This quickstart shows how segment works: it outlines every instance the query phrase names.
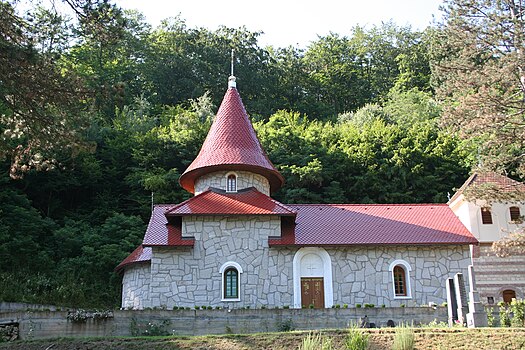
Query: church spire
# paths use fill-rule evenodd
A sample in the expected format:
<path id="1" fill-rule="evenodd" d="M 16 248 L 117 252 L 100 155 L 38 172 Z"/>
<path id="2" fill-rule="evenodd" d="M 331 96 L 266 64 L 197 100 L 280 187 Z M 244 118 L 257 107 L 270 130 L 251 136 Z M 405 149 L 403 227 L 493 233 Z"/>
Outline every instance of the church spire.
<path id="1" fill-rule="evenodd" d="M 268 158 L 259 141 L 235 85 L 235 78 L 232 74 L 229 79 L 229 86 L 212 125 L 197 157 L 180 177 L 179 182 L 183 188 L 191 193 L 195 193 L 195 181 L 201 176 L 218 171 L 246 171 L 262 175 L 268 180 L 271 192 L 278 190 L 284 183 L 284 179 Z"/>
<path id="2" fill-rule="evenodd" d="M 236 78 L 234 75 L 234 49 L 232 49 L 231 52 L 231 70 L 230 75 L 228 81 L 228 87 L 231 88 L 236 88 Z"/>

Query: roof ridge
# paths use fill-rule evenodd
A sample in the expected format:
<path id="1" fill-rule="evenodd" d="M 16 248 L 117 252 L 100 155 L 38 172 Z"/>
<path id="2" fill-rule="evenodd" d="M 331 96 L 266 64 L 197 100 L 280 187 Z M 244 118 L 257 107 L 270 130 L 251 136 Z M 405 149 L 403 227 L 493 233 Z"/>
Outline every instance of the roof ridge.
<path id="1" fill-rule="evenodd" d="M 296 204 L 286 204 L 292 206 L 447 206 L 447 203 L 389 203 L 391 204 L 385 203 L 373 203 L 369 204 L 359 203 L 298 203 Z"/>
<path id="2" fill-rule="evenodd" d="M 164 213 L 166 214 L 171 212 L 185 204 L 190 201 L 194 200 L 194 199 L 204 195 L 205 193 L 212 192 L 213 192 L 210 187 L 208 189 L 192 197 L 191 197 L 184 201 L 180 203 L 175 205 L 167 211 Z"/>

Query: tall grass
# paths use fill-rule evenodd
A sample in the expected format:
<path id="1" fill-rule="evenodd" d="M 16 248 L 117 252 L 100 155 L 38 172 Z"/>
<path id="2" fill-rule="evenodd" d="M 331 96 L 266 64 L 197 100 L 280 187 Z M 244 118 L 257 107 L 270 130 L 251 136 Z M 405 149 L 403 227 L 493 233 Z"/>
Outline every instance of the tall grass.
<path id="1" fill-rule="evenodd" d="M 310 332 L 303 340 L 301 345 L 299 346 L 299 350 L 332 350 L 333 348 L 332 342 L 330 338 L 325 338 L 319 333 L 315 334 Z"/>
<path id="2" fill-rule="evenodd" d="M 413 350 L 415 347 L 415 336 L 413 328 L 410 328 L 406 325 L 400 324 L 396 329 L 396 330 L 392 347 L 392 350 Z"/>
<path id="3" fill-rule="evenodd" d="M 369 338 L 369 334 L 365 334 L 362 330 L 356 327 L 351 325 L 349 328 L 347 336 L 345 342 L 346 349 L 351 350 L 365 350 L 368 348 Z"/>

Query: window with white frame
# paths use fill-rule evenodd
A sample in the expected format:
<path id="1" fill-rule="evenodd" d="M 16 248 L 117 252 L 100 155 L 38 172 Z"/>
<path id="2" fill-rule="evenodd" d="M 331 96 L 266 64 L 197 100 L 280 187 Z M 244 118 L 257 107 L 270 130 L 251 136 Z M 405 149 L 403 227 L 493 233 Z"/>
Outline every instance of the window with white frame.
<path id="1" fill-rule="evenodd" d="M 510 217 L 511 221 L 517 223 L 521 223 L 522 219 L 521 217 L 520 208 L 516 206 L 513 206 L 509 208 Z"/>
<path id="2" fill-rule="evenodd" d="M 226 191 L 229 192 L 237 192 L 237 176 L 234 174 L 228 174 L 227 177 L 227 182 Z"/>
<path id="3" fill-rule="evenodd" d="M 241 267 L 238 263 L 234 262 L 228 262 L 223 264 L 219 271 L 222 276 L 222 289 L 221 293 L 223 301 L 240 301 L 240 274 L 243 272 Z"/>
<path id="4" fill-rule="evenodd" d="M 407 261 L 401 260 L 396 260 L 390 264 L 389 270 L 392 276 L 392 286 L 394 295 L 394 299 L 411 299 L 410 275 L 411 268 Z"/>
<path id="5" fill-rule="evenodd" d="M 490 208 L 484 207 L 482 207 L 481 210 L 481 214 L 482 224 L 493 224 L 492 215 Z"/>

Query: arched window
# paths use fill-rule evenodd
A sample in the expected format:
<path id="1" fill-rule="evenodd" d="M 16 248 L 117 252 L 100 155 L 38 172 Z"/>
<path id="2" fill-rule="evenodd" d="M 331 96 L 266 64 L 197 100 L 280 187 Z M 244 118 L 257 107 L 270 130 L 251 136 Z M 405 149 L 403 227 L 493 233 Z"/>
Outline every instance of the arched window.
<path id="1" fill-rule="evenodd" d="M 231 267 L 225 270 L 224 277 L 224 283 L 223 281 L 224 289 L 224 299 L 238 299 L 239 295 L 238 284 L 238 279 L 239 275 L 237 269 Z"/>
<path id="2" fill-rule="evenodd" d="M 394 299 L 412 299 L 411 293 L 410 278 L 411 265 L 410 267 L 409 263 L 403 260 L 395 260 L 390 264 L 389 269 L 392 274 L 392 287 L 394 294 Z"/>
<path id="3" fill-rule="evenodd" d="M 237 178 L 235 174 L 229 174 L 227 177 L 227 186 L 226 191 L 229 192 L 236 192 L 237 190 Z"/>
<path id="4" fill-rule="evenodd" d="M 394 290 L 395 296 L 407 296 L 406 281 L 406 277 L 404 268 L 398 265 L 396 266 L 395 266 L 393 270 L 394 284 Z"/>
<path id="5" fill-rule="evenodd" d="M 516 206 L 513 206 L 509 208 L 511 222 L 519 222 L 521 221 L 520 208 Z"/>
<path id="6" fill-rule="evenodd" d="M 219 271 L 222 275 L 222 290 L 221 292 L 223 301 L 240 301 L 240 275 L 243 271 L 241 267 L 238 263 L 230 261 L 222 265 Z"/>
<path id="7" fill-rule="evenodd" d="M 493 224 L 492 216 L 490 208 L 483 207 L 482 206 L 481 211 L 482 224 Z"/>

